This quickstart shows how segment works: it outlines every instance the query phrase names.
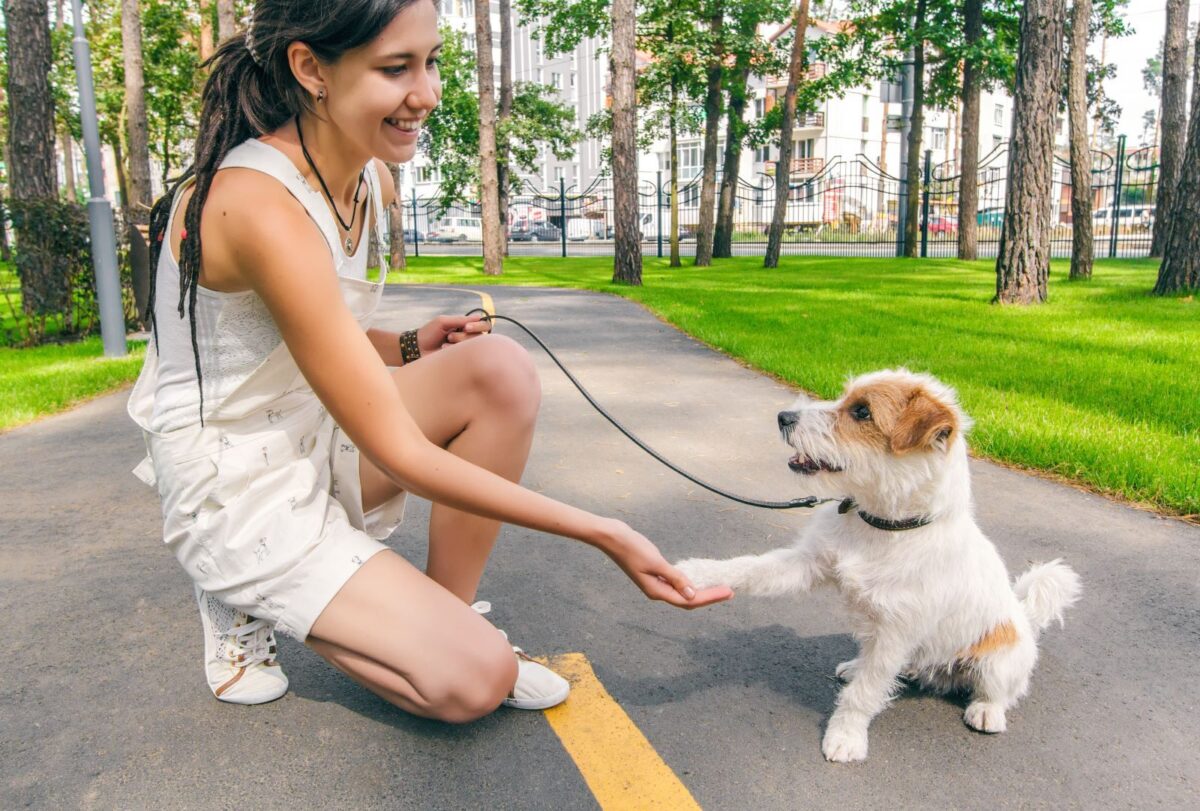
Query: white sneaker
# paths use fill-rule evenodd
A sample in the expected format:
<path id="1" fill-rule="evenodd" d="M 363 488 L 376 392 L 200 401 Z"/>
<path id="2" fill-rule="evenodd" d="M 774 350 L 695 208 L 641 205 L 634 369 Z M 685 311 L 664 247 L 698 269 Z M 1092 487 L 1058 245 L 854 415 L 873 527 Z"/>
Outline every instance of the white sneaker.
<path id="1" fill-rule="evenodd" d="M 512 646 L 518 660 L 518 676 L 511 695 L 503 700 L 503 706 L 525 710 L 544 710 L 558 705 L 566 700 L 570 691 L 570 685 L 568 681 L 524 653 L 520 647 Z M 478 614 L 485 615 L 491 611 L 491 604 L 486 601 L 478 601 L 471 606 Z M 507 634 L 501 629 L 501 633 L 507 640 Z"/>
<path id="2" fill-rule="evenodd" d="M 196 585 L 194 589 L 201 617 L 205 641 L 205 670 L 208 684 L 217 700 L 238 704 L 261 704 L 278 699 L 288 691 L 288 680 L 275 658 L 277 648 L 272 625 L 264 620 L 250 617 L 244 613 L 231 608 Z"/>

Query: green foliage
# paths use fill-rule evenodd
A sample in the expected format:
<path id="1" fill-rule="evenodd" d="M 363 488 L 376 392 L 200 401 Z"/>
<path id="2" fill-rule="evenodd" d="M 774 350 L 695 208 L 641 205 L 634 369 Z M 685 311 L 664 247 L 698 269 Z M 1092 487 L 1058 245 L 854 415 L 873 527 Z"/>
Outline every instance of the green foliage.
<path id="1" fill-rule="evenodd" d="M 8 200 L 8 211 L 14 230 L 22 235 L 15 254 L 16 272 L 24 292 L 19 323 L 19 340 L 26 344 L 38 343 L 46 335 L 47 322 L 57 319 L 62 333 L 66 334 L 86 331 L 95 319 L 95 293 L 92 279 L 88 221 L 85 210 L 78 204 L 48 198 L 33 200 Z"/>
<path id="2" fill-rule="evenodd" d="M 163 182 L 173 171 L 190 163 L 191 156 L 185 147 L 197 131 L 203 75 L 199 69 L 199 25 L 191 4 L 185 0 L 152 0 L 141 5 L 146 103 L 151 153 L 161 162 Z"/>
<path id="3" fill-rule="evenodd" d="M 475 57 L 466 47 L 464 34 L 444 27 L 441 31 L 444 43 L 439 65 L 443 94 L 441 103 L 431 114 L 422 130 L 421 146 L 441 175 L 436 218 L 456 202 L 476 196 L 479 182 L 479 113 Z M 530 82 L 516 82 L 514 86 L 512 115 L 497 131 L 498 154 L 503 154 L 506 146 L 510 165 L 531 173 L 537 171 L 539 149 L 544 149 L 561 159 L 570 158 L 581 135 L 575 125 L 575 110 L 554 100 L 556 91 L 548 86 Z M 509 172 L 513 190 L 519 189 L 520 179 L 515 172 Z"/>

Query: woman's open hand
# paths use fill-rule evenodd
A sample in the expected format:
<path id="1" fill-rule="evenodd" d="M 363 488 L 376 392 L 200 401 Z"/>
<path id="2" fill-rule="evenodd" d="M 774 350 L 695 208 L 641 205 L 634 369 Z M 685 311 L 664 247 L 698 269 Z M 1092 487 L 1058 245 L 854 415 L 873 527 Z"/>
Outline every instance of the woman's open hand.
<path id="1" fill-rule="evenodd" d="M 437 351 L 448 344 L 456 344 L 487 333 L 491 331 L 491 324 L 480 315 L 464 316 L 440 315 L 418 329 L 417 334 L 418 345 L 423 355 Z"/>
<path id="2" fill-rule="evenodd" d="M 699 590 L 695 589 L 687 577 L 675 567 L 669 564 L 652 542 L 622 522 L 613 520 L 609 541 L 603 548 L 610 557 L 644 593 L 650 599 L 663 601 L 680 608 L 693 609 L 730 599 L 734 594 L 728 586 L 715 586 Z"/>

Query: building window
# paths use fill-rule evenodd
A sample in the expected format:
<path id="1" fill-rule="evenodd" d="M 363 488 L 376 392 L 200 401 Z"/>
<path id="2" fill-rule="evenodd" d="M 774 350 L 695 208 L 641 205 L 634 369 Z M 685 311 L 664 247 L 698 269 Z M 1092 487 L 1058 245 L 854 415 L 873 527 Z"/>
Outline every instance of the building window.
<path id="1" fill-rule="evenodd" d="M 931 141 L 930 145 L 932 149 L 944 150 L 946 146 L 946 138 L 947 132 L 945 128 L 931 128 Z"/>
<path id="2" fill-rule="evenodd" d="M 998 135 L 993 135 L 993 148 L 1000 145 L 1004 140 L 1002 136 Z"/>
<path id="3" fill-rule="evenodd" d="M 572 89 L 576 87 L 576 82 L 577 78 L 576 73 L 572 72 L 569 76 L 569 85 Z"/>
<path id="4" fill-rule="evenodd" d="M 765 163 L 773 160 L 772 153 L 772 148 L 769 144 L 760 148 L 754 149 L 754 162 Z"/>
<path id="5" fill-rule="evenodd" d="M 1001 104 L 996 104 L 994 108 L 994 123 L 999 126 L 1004 125 L 1004 106 Z"/>
<path id="6" fill-rule="evenodd" d="M 536 82 L 540 84 L 543 80 L 543 73 L 542 68 L 536 68 Z"/>
<path id="7" fill-rule="evenodd" d="M 562 77 L 560 73 L 556 72 L 551 72 L 551 86 L 557 89 L 562 89 Z"/>
<path id="8" fill-rule="evenodd" d="M 757 119 L 761 119 L 765 114 L 765 98 L 754 99 L 754 114 Z"/>
<path id="9" fill-rule="evenodd" d="M 810 158 L 814 156 L 815 139 L 811 138 L 793 142 L 793 153 L 795 158 Z"/>

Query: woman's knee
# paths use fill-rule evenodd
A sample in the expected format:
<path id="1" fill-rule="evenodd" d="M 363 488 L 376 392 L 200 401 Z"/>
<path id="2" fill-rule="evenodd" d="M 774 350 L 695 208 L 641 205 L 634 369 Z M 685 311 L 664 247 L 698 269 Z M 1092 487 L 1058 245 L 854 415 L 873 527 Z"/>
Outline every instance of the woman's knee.
<path id="1" fill-rule="evenodd" d="M 427 713 L 431 717 L 450 723 L 467 723 L 492 713 L 511 692 L 517 677 L 517 660 L 509 645 L 505 645 L 490 647 L 489 651 L 467 657 L 467 661 L 458 662 L 449 676 L 430 689 L 422 691 Z"/>
<path id="2" fill-rule="evenodd" d="M 537 371 L 532 359 L 524 347 L 512 339 L 501 335 L 491 335 L 470 343 L 477 344 L 475 355 L 474 375 L 476 383 L 491 409 L 504 409 L 532 421 L 536 416 L 541 400 L 541 386 Z"/>

